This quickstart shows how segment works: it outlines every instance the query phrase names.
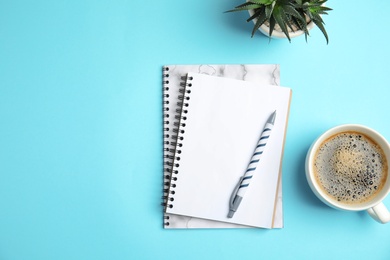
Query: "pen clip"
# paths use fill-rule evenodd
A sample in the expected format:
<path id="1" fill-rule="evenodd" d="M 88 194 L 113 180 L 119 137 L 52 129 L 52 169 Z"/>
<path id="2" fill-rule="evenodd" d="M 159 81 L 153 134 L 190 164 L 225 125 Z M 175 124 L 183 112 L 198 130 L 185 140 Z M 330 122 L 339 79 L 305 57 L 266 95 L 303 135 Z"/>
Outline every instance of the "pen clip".
<path id="1" fill-rule="evenodd" d="M 230 208 L 232 208 L 234 204 L 234 201 L 240 186 L 244 177 L 242 176 L 239 181 L 232 193 L 229 204 Z"/>

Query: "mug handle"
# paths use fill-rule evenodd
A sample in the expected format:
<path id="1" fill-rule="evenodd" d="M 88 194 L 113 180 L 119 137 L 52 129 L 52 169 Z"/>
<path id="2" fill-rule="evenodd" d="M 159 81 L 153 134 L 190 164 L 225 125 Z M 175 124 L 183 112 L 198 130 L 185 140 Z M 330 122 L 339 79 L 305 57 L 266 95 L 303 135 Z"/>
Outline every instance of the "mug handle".
<path id="1" fill-rule="evenodd" d="M 384 204 L 382 202 L 378 204 L 371 208 L 367 209 L 367 211 L 372 218 L 373 218 L 380 223 L 384 224 L 390 221 L 390 213 Z"/>

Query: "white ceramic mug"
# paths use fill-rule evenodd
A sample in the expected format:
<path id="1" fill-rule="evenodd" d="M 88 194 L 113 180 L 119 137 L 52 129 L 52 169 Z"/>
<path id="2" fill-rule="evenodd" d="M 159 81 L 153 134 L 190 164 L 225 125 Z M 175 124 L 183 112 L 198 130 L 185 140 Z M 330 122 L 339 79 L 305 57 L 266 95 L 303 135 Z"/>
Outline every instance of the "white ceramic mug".
<path id="1" fill-rule="evenodd" d="M 306 170 L 306 177 L 310 187 L 317 197 L 326 204 L 334 208 L 349 211 L 361 211 L 365 210 L 376 220 L 381 223 L 386 223 L 390 221 L 390 213 L 386 207 L 382 202 L 389 192 L 390 190 L 390 164 L 388 168 L 387 178 L 381 190 L 372 198 L 366 202 L 358 203 L 344 204 L 339 202 L 325 193 L 321 188 L 314 175 L 314 164 L 316 152 L 322 143 L 330 137 L 342 132 L 350 131 L 362 133 L 376 142 L 382 149 L 389 165 L 390 163 L 390 146 L 386 139 L 380 134 L 374 130 L 363 125 L 349 124 L 345 124 L 330 129 L 321 135 L 311 146 L 307 154 L 305 166 Z"/>

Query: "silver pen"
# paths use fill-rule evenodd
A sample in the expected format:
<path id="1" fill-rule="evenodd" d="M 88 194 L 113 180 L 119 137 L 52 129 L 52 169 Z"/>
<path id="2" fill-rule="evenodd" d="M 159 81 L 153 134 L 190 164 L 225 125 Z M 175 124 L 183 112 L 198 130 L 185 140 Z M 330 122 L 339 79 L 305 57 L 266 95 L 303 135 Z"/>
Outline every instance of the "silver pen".
<path id="1" fill-rule="evenodd" d="M 250 162 L 249 163 L 246 171 L 244 175 L 240 179 L 233 192 L 230 199 L 229 205 L 229 209 L 228 218 L 232 218 L 234 214 L 237 210 L 240 204 L 253 176 L 253 173 L 256 169 L 258 163 L 266 145 L 271 132 L 273 128 L 276 116 L 276 110 L 270 116 L 267 121 L 262 132 Z"/>

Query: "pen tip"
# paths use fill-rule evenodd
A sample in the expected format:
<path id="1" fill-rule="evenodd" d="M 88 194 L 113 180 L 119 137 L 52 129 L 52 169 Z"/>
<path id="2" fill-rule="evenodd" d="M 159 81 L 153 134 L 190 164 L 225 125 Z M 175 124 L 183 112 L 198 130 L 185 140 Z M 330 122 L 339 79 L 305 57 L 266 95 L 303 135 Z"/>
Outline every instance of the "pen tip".
<path id="1" fill-rule="evenodd" d="M 232 218 L 235 212 L 232 210 L 230 210 L 227 217 L 230 218 Z"/>
<path id="2" fill-rule="evenodd" d="M 274 124 L 276 116 L 276 109 L 270 116 L 267 122 L 271 124 Z"/>

